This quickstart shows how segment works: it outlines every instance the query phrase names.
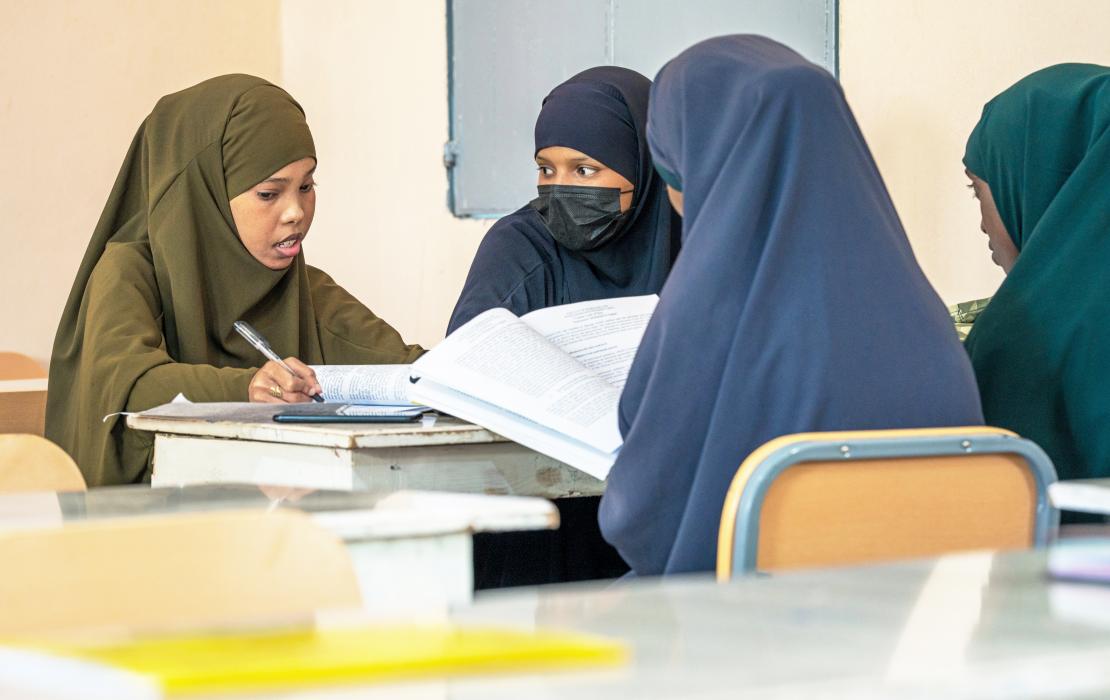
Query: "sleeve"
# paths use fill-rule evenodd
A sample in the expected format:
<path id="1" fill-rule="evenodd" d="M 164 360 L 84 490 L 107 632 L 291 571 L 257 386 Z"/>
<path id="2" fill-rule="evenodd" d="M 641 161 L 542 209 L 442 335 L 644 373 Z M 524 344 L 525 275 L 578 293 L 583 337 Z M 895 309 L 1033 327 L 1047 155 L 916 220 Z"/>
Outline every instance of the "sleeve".
<path id="1" fill-rule="evenodd" d="M 100 446 L 92 451 L 99 455 L 94 464 L 81 464 L 91 485 L 129 483 L 149 478 L 150 437 L 128 430 L 118 417 L 103 421 L 104 416 L 120 411 L 142 411 L 169 401 L 180 391 L 193 401 L 246 400 L 248 385 L 255 369 L 234 369 L 176 363 L 167 351 L 163 334 L 161 305 L 151 266 L 139 253 L 123 246 L 107 251 L 91 275 L 86 291 L 81 366 L 69 400 L 78 406 L 77 420 L 82 442 Z"/>
<path id="2" fill-rule="evenodd" d="M 447 335 L 490 308 L 506 308 L 518 316 L 554 304 L 555 288 L 551 267 L 522 231 L 502 220 L 493 226 L 487 233 L 479 247 L 448 325 Z"/>
<path id="3" fill-rule="evenodd" d="M 128 361 L 149 367 L 134 381 L 125 404 L 125 411 L 142 411 L 170 402 L 180 393 L 193 402 L 247 401 L 249 384 L 258 368 L 220 368 L 216 366 L 178 363 L 168 354 L 162 332 L 161 314 L 151 301 L 157 299 L 155 290 L 133 280 L 123 279 L 113 282 L 98 280 L 95 274 L 90 284 L 92 295 L 89 308 L 90 321 L 85 331 L 100 337 L 100 343 L 109 342 L 129 357 Z M 118 313 L 118 309 L 126 309 L 126 313 Z"/>
<path id="4" fill-rule="evenodd" d="M 161 326 L 161 314 L 155 315 L 149 301 L 155 298 L 153 291 L 125 279 L 110 283 L 94 275 L 90 283 L 91 295 L 86 333 L 99 337 L 98 344 L 110 344 L 119 348 L 113 354 L 125 353 L 128 357 L 127 362 L 150 367 L 134 381 L 124 407 L 126 411 L 143 411 L 171 401 L 179 392 L 193 402 L 247 401 L 248 386 L 258 368 L 219 368 L 214 366 L 177 363 L 167 352 Z M 119 313 L 119 309 L 126 309 L 126 313 Z"/>
<path id="5" fill-rule="evenodd" d="M 1062 384 L 1062 405 L 1055 410 L 1056 424 L 1050 428 L 1058 437 L 1050 442 L 1063 442 L 1068 444 L 1069 450 L 1082 464 L 1057 463 L 1056 467 L 1062 478 L 1105 478 L 1110 476 L 1110 415 L 1110 382 L 1104 380 L 1110 376 L 1105 369 L 1110 362 L 1110 354 L 1093 324 L 1088 324 L 1081 328 L 1071 341 L 1061 366 Z"/>
<path id="6" fill-rule="evenodd" d="M 258 369 L 218 368 L 211 366 L 176 363 L 172 361 L 149 369 L 135 384 L 127 401 L 126 411 L 141 411 L 170 402 L 180 393 L 193 402 L 247 401 L 249 384 Z"/>
<path id="7" fill-rule="evenodd" d="M 324 362 L 328 364 L 401 364 L 413 362 L 426 351 L 418 345 L 405 343 L 400 334 L 385 321 L 380 318 L 321 270 L 308 266 L 308 273 Z"/>

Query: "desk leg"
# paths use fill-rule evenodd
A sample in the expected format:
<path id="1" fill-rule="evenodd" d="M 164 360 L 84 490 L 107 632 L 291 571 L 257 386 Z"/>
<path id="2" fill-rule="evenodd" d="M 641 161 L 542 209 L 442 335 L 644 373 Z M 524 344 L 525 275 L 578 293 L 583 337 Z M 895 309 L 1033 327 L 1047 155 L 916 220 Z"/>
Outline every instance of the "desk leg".
<path id="1" fill-rule="evenodd" d="M 473 596 L 472 538 L 468 532 L 460 532 L 433 536 L 357 541 L 347 543 L 366 610 L 386 616 L 414 613 L 428 614 L 433 617 L 447 613 L 449 609 L 470 603 Z"/>

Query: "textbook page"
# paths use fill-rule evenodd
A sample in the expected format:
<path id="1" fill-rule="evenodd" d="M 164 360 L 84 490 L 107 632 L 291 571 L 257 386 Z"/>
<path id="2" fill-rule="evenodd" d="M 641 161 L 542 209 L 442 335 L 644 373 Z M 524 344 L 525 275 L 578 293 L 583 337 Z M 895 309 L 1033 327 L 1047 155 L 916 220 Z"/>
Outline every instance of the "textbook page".
<path id="1" fill-rule="evenodd" d="M 615 460 L 616 453 L 599 450 L 536 422 L 438 383 L 428 377 L 424 377 L 413 387 L 413 395 L 417 400 L 464 420 L 479 425 L 510 439 L 519 444 L 570 465 L 600 480 L 605 479 Z"/>
<path id="2" fill-rule="evenodd" d="M 505 309 L 495 308 L 481 314 L 457 330 L 413 365 L 413 375 L 422 379 L 412 390 L 414 398 L 423 399 L 420 384 L 426 379 L 520 416 L 606 453 L 616 451 L 621 443 L 617 422 L 617 406 L 620 390 Z M 453 412 L 459 418 L 475 420 L 465 412 Z"/>
<path id="3" fill-rule="evenodd" d="M 524 315 L 520 319 L 547 339 L 617 388 L 623 388 L 634 357 L 647 325 L 658 302 L 658 295 L 649 295 L 582 302 L 545 308 Z"/>
<path id="4" fill-rule="evenodd" d="M 312 367 L 322 388 L 323 395 L 327 403 L 348 403 L 364 405 L 407 406 L 413 405 L 409 396 L 411 364 L 397 364 L 395 365 L 317 365 Z"/>

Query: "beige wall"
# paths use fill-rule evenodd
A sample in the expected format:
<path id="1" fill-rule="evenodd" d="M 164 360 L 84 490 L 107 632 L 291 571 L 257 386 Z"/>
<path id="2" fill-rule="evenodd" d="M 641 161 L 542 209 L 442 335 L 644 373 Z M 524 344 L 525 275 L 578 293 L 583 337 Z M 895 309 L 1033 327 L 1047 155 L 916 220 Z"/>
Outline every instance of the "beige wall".
<path id="1" fill-rule="evenodd" d="M 446 36 L 443 0 L 332 0 L 315 4 L 298 0 L 194 0 L 0 1 L 0 141 L 9 166 L 0 170 L 0 201 L 7 216 L 7 267 L 0 290 L 5 301 L 0 345 L 45 359 L 74 272 L 135 128 L 158 96 L 221 72 L 244 71 L 279 81 L 304 105 L 318 142 L 321 184 L 317 217 L 306 250 L 309 261 L 327 270 L 412 341 L 430 345 L 440 338 L 476 245 L 489 223 L 455 219 L 445 207 L 447 180 L 440 159 L 447 133 Z M 965 189 L 960 160 L 964 141 L 986 100 L 1030 70 L 1067 59 L 1110 63 L 1110 3 L 1103 0 L 841 0 L 841 73 L 846 92 L 874 152 L 925 270 L 948 302 L 988 294 L 1000 280 L 977 228 L 977 208 Z"/>
<path id="2" fill-rule="evenodd" d="M 315 223 L 305 245 L 306 259 L 329 273 L 411 341 L 429 346 L 441 339 L 476 246 L 491 222 L 455 219 L 446 206 L 447 180 L 441 153 L 448 134 L 446 30 L 445 3 L 440 0 L 334 0 L 324 3 L 283 1 L 283 71 L 286 89 L 304 106 L 317 143 L 319 188 Z"/>
<path id="3" fill-rule="evenodd" d="M 1003 277 L 990 261 L 985 236 L 980 233 L 978 207 L 967 189 L 961 161 L 966 140 L 986 101 L 1031 71 L 1059 62 L 1092 62 L 1110 66 L 1110 1 L 1098 0 L 841 0 L 841 82 L 887 183 L 923 268 L 942 296 L 950 303 L 991 294 Z"/>
<path id="4" fill-rule="evenodd" d="M 78 0 L 0 0 L 0 148 L 5 164 L 0 170 L 0 209 L 3 213 L 4 273 L 0 287 L 3 303 L 0 350 L 17 350 L 47 361 L 56 325 L 78 265 L 135 130 L 160 96 L 221 73 L 245 72 L 280 81 L 280 6 L 277 0 L 191 0 L 179 3 L 160 0 L 117 0 L 98 2 Z"/>

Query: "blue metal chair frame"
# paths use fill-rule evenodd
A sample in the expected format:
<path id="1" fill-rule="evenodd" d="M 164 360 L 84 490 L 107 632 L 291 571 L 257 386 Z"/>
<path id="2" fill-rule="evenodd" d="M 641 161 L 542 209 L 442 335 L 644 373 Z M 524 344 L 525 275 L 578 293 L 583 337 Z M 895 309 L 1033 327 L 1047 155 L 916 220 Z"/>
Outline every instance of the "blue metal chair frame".
<path id="1" fill-rule="evenodd" d="M 736 516 L 732 563 L 732 576 L 755 572 L 758 549 L 760 520 L 763 503 L 770 486 L 783 471 L 797 464 L 809 462 L 887 458 L 957 456 L 975 454 L 1014 454 L 1023 458 L 1029 466 L 1037 486 L 1034 538 L 1034 545 L 1039 548 L 1045 547 L 1055 539 L 1059 521 L 1059 511 L 1052 506 L 1048 498 L 1048 486 L 1057 481 L 1055 468 L 1046 453 L 1031 440 L 1009 435 L 953 435 L 906 438 L 901 437 L 838 441 L 809 440 L 785 446 L 775 451 L 756 467 L 743 488 Z"/>

